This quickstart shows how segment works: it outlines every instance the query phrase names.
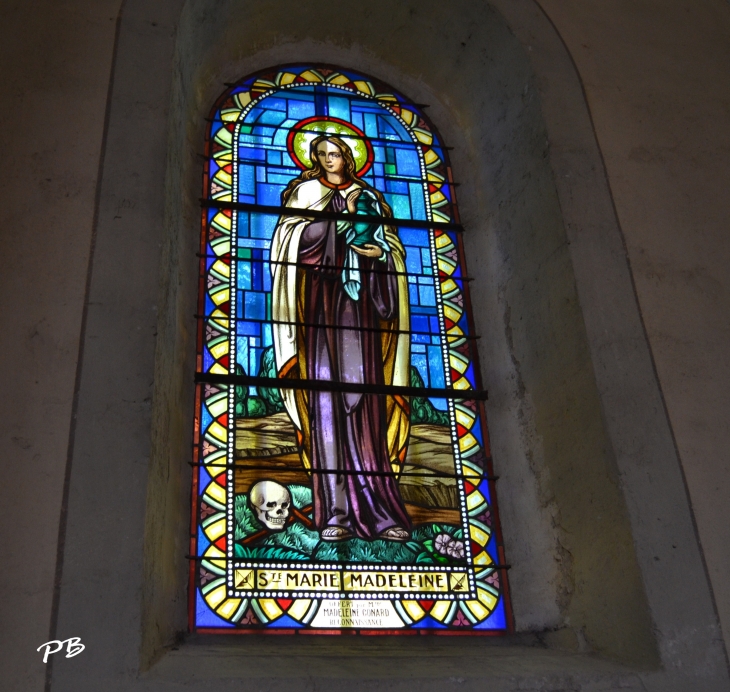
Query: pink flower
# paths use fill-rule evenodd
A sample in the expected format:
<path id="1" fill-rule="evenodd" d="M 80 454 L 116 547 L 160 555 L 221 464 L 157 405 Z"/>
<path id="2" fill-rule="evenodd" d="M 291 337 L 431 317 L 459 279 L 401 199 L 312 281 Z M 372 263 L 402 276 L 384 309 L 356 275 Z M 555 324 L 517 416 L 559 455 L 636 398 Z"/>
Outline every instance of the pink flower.
<path id="1" fill-rule="evenodd" d="M 452 540 L 446 547 L 446 554 L 451 557 L 456 559 L 464 557 L 464 542 L 456 540 Z"/>
<path id="2" fill-rule="evenodd" d="M 451 536 L 445 533 L 439 533 L 435 540 L 435 547 L 438 552 L 443 555 L 448 555 L 449 544 L 453 541 L 452 540 Z"/>

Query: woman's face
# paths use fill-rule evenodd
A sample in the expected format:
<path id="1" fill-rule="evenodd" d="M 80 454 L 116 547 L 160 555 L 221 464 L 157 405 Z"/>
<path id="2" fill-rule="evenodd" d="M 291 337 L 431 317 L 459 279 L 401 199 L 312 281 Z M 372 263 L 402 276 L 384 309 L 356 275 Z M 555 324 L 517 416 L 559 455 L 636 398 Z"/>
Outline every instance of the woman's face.
<path id="1" fill-rule="evenodd" d="M 326 172 L 340 175 L 344 173 L 345 161 L 341 151 L 335 144 L 325 140 L 318 145 L 316 151 L 317 158 L 320 164 Z"/>

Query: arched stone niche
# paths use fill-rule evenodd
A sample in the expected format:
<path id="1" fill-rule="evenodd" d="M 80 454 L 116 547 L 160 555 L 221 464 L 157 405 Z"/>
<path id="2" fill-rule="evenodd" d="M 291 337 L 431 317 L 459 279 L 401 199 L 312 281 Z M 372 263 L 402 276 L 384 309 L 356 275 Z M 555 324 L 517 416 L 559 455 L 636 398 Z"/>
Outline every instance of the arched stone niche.
<path id="1" fill-rule="evenodd" d="M 420 103 L 430 104 L 429 114 L 450 147 L 464 225 L 469 274 L 474 277 L 473 296 L 483 374 L 490 396 L 488 411 L 508 557 L 517 631 L 571 628 L 580 629 L 591 647 L 622 657 L 650 657 L 649 622 L 632 545 L 630 527 L 601 413 L 564 225 L 550 166 L 548 140 L 535 83 L 524 47 L 513 36 L 503 19 L 486 5 L 464 6 L 464 12 L 429 6 L 323 3 L 316 9 L 307 3 L 279 2 L 258 7 L 237 3 L 190 2 L 185 5 L 177 38 L 177 87 L 173 92 L 168 210 L 173 218 L 169 228 L 181 233 L 179 268 L 191 286 L 197 267 L 192 251 L 198 219 L 202 144 L 208 111 L 227 83 L 267 67 L 294 62 L 325 62 L 371 73 Z M 187 311 L 195 304 L 185 295 Z"/>
<path id="2" fill-rule="evenodd" d="M 303 674 L 339 689 L 336 677 L 420 677 L 435 689 L 459 679 L 477 687 L 484 681 L 535 680 L 558 671 L 561 680 L 614 680 L 623 685 L 667 680 L 662 670 L 682 667 L 686 674 L 721 675 L 715 621 L 678 467 L 646 345 L 608 189 L 583 94 L 564 47 L 535 2 L 405 2 L 188 0 L 185 4 L 127 1 L 122 19 L 102 190 L 93 290 L 117 296 L 118 331 L 144 313 L 151 328 L 129 377 L 153 397 L 151 417 L 141 414 L 131 438 L 121 419 L 102 442 L 83 431 L 95 422 L 94 404 L 108 395 L 91 384 L 102 357 L 97 343 L 80 394 L 80 429 L 69 500 L 69 525 L 58 623 L 84 622 L 109 652 L 96 663 L 96 680 L 124 680 L 135 670 L 147 670 L 137 684 L 184 686 L 216 677 L 217 689 L 241 689 L 240 677 L 287 678 L 293 690 Z M 202 142 L 208 110 L 228 82 L 273 65 L 311 61 L 341 65 L 378 77 L 417 102 L 428 103 L 430 117 L 449 146 L 463 220 L 483 376 L 490 395 L 488 414 L 508 562 L 517 636 L 509 638 L 339 638 L 229 637 L 212 643 L 194 640 L 168 650 L 187 628 L 187 561 L 194 349 L 194 322 Z M 112 562 L 88 564 L 89 544 L 114 535 L 116 522 L 100 519 L 93 537 L 79 528 L 92 507 L 81 500 L 84 468 L 116 436 L 150 464 L 103 479 L 109 517 L 124 517 L 126 539 L 117 545 L 115 562 L 120 589 L 107 606 L 123 623 L 112 632 L 78 614 L 88 592 L 79 587 L 87 570 L 112 569 Z M 125 277 L 96 270 L 113 264 L 120 256 L 139 261 L 140 289 L 124 295 Z M 125 223 L 126 236 L 102 212 L 128 193 L 143 200 Z M 84 689 L 89 673 L 54 672 L 60 689 Z M 98 331 L 113 350 L 113 339 L 99 316 Z M 597 663 L 586 651 L 632 666 Z M 438 669 L 424 665 L 425 657 L 439 656 Z M 671 532 L 682 549 L 663 545 Z M 119 366 L 129 368 L 129 354 L 120 353 Z M 653 531 L 657 518 L 665 523 L 661 535 Z M 652 562 L 666 559 L 660 574 Z M 92 310 L 88 329 L 98 327 Z"/>

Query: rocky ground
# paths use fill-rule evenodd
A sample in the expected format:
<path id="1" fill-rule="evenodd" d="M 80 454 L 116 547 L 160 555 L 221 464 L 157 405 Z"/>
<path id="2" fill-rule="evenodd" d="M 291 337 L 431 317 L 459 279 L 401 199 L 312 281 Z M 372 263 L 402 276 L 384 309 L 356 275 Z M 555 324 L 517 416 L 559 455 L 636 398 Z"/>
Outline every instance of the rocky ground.
<path id="1" fill-rule="evenodd" d="M 434 474 L 454 474 L 454 463 L 450 431 L 445 425 L 418 424 L 411 427 L 411 437 L 402 476 L 399 481 L 401 494 L 415 523 L 427 514 L 432 522 L 435 518 L 433 512 L 437 511 L 442 521 L 458 520 L 457 487 L 455 478 L 443 478 Z M 246 493 L 253 483 L 264 478 L 272 479 L 284 484 L 308 484 L 308 477 L 301 464 L 296 445 L 295 430 L 286 413 L 277 413 L 265 417 L 237 419 L 235 447 L 237 464 L 242 466 L 236 470 L 236 493 Z"/>

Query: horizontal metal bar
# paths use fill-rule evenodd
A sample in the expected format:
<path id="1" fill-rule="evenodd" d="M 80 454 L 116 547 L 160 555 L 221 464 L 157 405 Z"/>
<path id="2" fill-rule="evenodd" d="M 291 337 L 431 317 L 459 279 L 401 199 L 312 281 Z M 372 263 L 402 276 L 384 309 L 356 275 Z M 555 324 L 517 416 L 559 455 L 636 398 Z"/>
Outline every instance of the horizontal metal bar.
<path id="1" fill-rule="evenodd" d="M 280 472 L 299 472 L 326 475 L 334 475 L 364 477 L 410 477 L 437 478 L 445 478 L 459 480 L 468 480 L 472 482 L 478 479 L 496 482 L 499 477 L 479 474 L 474 475 L 458 474 L 450 474 L 442 472 L 423 473 L 403 471 L 399 472 L 377 471 L 356 471 L 332 469 L 322 469 L 306 468 L 296 469 L 277 467 L 270 465 L 249 465 L 237 463 L 228 463 L 222 464 L 214 463 L 208 464 L 197 462 L 189 462 L 189 466 L 206 468 L 242 470 Z"/>
<path id="2" fill-rule="evenodd" d="M 358 327 L 341 325 L 312 323 L 296 321 L 288 321 L 269 319 L 243 318 L 219 317 L 211 315 L 206 315 L 194 314 L 195 319 L 237 321 L 244 321 L 253 322 L 261 324 L 274 324 L 312 328 L 354 331 L 357 332 L 369 332 L 403 334 L 412 334 L 426 336 L 435 336 L 448 338 L 456 340 L 462 339 L 471 340 L 476 340 L 482 338 L 478 335 L 451 335 L 446 333 L 436 332 L 428 332 L 409 330 L 403 330 L 387 329 L 372 327 Z"/>
<path id="3" fill-rule="evenodd" d="M 424 182 L 429 185 L 445 185 L 448 187 L 460 187 L 462 183 L 454 183 L 444 178 L 440 180 L 430 180 L 427 178 L 420 178 L 408 177 L 400 175 L 392 175 L 385 173 L 382 175 L 375 175 L 371 170 L 360 177 L 363 179 L 371 177 L 381 178 L 389 182 L 417 183 L 422 186 Z M 238 163 L 247 163 L 253 166 L 266 166 L 266 171 L 274 173 L 281 174 L 291 170 L 295 166 L 285 166 L 282 164 L 263 163 L 258 163 L 252 159 L 243 159 L 239 157 L 236 161 Z M 214 157 L 203 154 L 198 154 L 206 160 Z M 286 153 L 286 149 L 281 150 L 276 149 L 282 153 Z"/>
<path id="4" fill-rule="evenodd" d="M 320 132 L 312 130 L 308 132 L 324 135 L 338 136 L 344 139 L 355 139 L 381 145 L 402 145 L 416 148 L 429 147 L 444 150 L 452 150 L 454 147 L 448 147 L 436 142 L 436 138 L 434 137 L 431 144 L 426 144 L 418 140 L 405 141 L 400 139 L 389 139 L 376 137 L 362 136 L 352 133 L 341 133 L 343 134 Z M 240 123 L 237 121 L 225 121 L 221 119 L 205 118 L 204 120 L 212 124 L 220 124 L 224 125 L 237 124 L 252 126 L 258 125 L 275 131 L 288 130 L 292 128 L 256 123 Z M 262 136 L 252 133 L 242 133 L 247 136 L 256 137 Z M 245 141 L 244 146 L 251 144 Z M 261 146 L 266 146 L 262 141 Z"/>
<path id="5" fill-rule="evenodd" d="M 395 395 L 423 398 L 439 398 L 475 401 L 488 399 L 488 394 L 486 390 L 458 390 L 451 388 L 406 387 L 400 386 L 342 382 L 326 380 L 275 378 L 267 378 L 244 375 L 228 375 L 197 372 L 195 376 L 195 381 L 201 383 L 252 386 L 275 389 L 292 389 L 325 392 L 340 392 L 370 394 Z"/>
<path id="6" fill-rule="evenodd" d="M 351 100 L 369 98 L 363 94 L 344 95 L 349 92 L 343 89 L 334 87 L 330 84 L 326 83 L 318 84 L 309 84 L 303 85 L 295 82 L 287 88 L 295 88 L 300 85 L 303 87 L 323 90 L 328 92 L 330 91 L 347 99 Z M 404 105 L 408 107 L 412 107 L 425 109 L 430 107 L 430 104 L 412 103 L 404 103 L 398 102 L 399 105 Z M 242 82 L 237 83 L 223 82 L 224 86 L 231 88 L 244 87 Z M 279 89 L 283 91 L 285 89 L 279 86 Z M 378 99 L 370 97 L 372 101 Z"/>
<path id="7" fill-rule="evenodd" d="M 185 555 L 186 559 L 194 561 L 201 561 L 203 560 L 213 562 L 217 561 L 236 562 L 247 562 L 251 563 L 260 561 L 261 563 L 276 564 L 276 560 L 260 558 L 236 557 L 231 558 L 225 557 L 204 556 L 196 555 Z M 472 567 L 480 571 L 487 569 L 510 570 L 511 564 L 472 565 L 456 564 L 452 567 Z M 327 563 L 328 568 L 331 565 L 337 568 L 330 571 L 345 570 L 351 569 L 349 565 L 344 563 Z M 358 562 L 357 565 L 368 564 L 384 564 L 382 563 L 366 563 Z M 417 566 L 415 565 L 401 564 L 404 568 Z M 273 591 L 286 591 L 286 589 L 267 589 Z M 265 589 L 254 589 L 258 591 L 268 591 Z M 428 570 L 420 573 L 429 574 Z M 325 598 L 327 592 L 322 592 Z M 304 565 L 308 561 L 301 561 Z M 313 562 L 323 562 L 321 561 L 313 560 Z M 419 589 L 413 589 L 415 593 Z M 367 590 L 372 591 L 372 589 L 362 589 Z M 244 589 L 247 590 L 255 590 L 253 589 Z"/>
<path id="8" fill-rule="evenodd" d="M 361 136 L 354 133 L 346 133 L 338 134 L 312 130 L 308 131 L 317 136 L 323 135 L 340 137 L 344 139 L 348 139 L 359 140 L 380 145 L 400 145 L 417 148 L 435 146 L 433 148 L 444 149 L 440 144 L 434 145 L 428 145 L 417 140 L 406 141 L 401 139 L 390 139 L 379 137 L 375 137 Z M 290 130 L 290 127 L 268 126 L 274 130 Z M 256 148 L 249 141 L 242 144 L 246 148 Z M 242 133 L 245 135 L 253 137 L 262 136 L 252 133 Z M 245 123 L 251 126 L 259 125 L 259 123 Z M 226 122 L 224 121 L 215 121 L 211 120 L 210 122 Z M 261 146 L 266 146 L 263 142 Z M 263 127 L 267 127 L 264 123 Z M 239 143 L 239 151 L 241 146 Z"/>
<path id="9" fill-rule="evenodd" d="M 200 202 L 202 207 L 258 212 L 265 214 L 283 216 L 300 216 L 306 218 L 375 223 L 386 225 L 402 227 L 447 230 L 452 230 L 458 232 L 464 232 L 462 224 L 410 219 L 402 219 L 380 216 L 361 215 L 344 213 L 321 211 L 310 209 L 298 209 L 290 207 L 233 202 L 227 202 L 218 200 L 201 198 Z"/>
<path id="10" fill-rule="evenodd" d="M 298 262 L 293 262 L 260 258 L 245 258 L 239 257 L 230 253 L 225 253 L 230 255 L 230 259 L 243 262 L 255 262 L 272 264 L 284 266 L 293 266 L 301 269 L 305 271 L 312 271 L 316 272 L 323 268 L 328 270 L 341 271 L 347 268 L 341 265 L 315 265 Z M 432 278 L 434 281 L 440 278 L 437 274 L 431 274 L 393 271 L 385 269 L 376 268 L 367 270 L 371 274 L 400 276 L 427 277 Z M 197 252 L 195 256 L 202 258 L 219 259 L 225 255 L 206 254 Z M 466 276 L 448 277 L 455 281 L 473 282 L 475 278 Z"/>

